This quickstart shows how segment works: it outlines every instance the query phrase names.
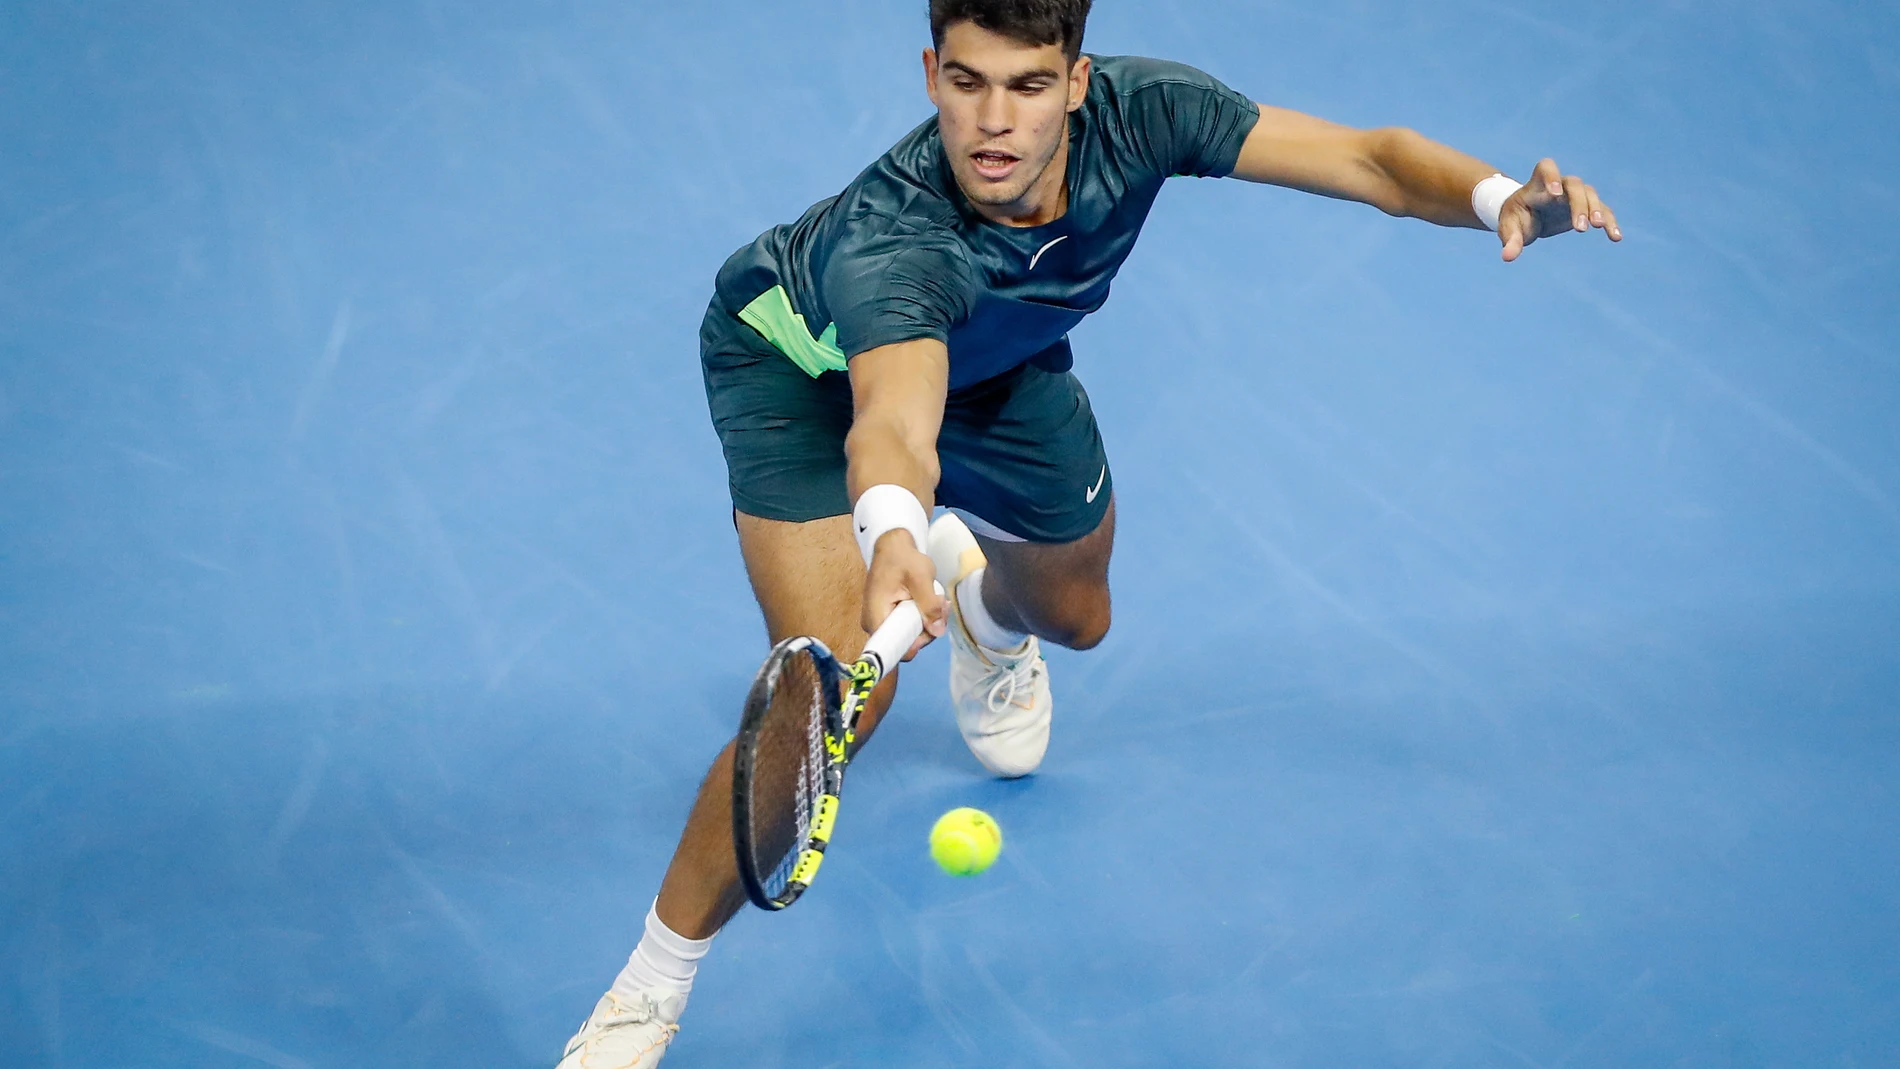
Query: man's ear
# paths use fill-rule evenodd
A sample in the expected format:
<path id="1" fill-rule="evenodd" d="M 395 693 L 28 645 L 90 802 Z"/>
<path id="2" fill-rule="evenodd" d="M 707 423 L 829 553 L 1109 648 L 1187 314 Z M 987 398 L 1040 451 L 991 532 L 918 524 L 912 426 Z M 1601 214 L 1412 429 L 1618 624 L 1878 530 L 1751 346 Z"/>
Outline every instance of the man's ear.
<path id="1" fill-rule="evenodd" d="M 939 60 L 934 48 L 924 48 L 922 58 L 926 80 L 926 89 L 928 97 L 934 106 L 938 104 L 937 80 L 939 68 Z"/>
<path id="2" fill-rule="evenodd" d="M 1068 100 L 1067 111 L 1073 112 L 1079 109 L 1085 101 L 1092 69 L 1091 57 L 1081 55 L 1071 67 L 1068 82 Z"/>

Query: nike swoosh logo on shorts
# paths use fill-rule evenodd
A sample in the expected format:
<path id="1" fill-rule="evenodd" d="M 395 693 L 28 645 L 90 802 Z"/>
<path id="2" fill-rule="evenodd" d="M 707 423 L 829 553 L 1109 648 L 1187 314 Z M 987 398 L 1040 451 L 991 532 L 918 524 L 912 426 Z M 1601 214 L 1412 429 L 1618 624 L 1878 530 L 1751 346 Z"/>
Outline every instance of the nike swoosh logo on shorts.
<path id="1" fill-rule="evenodd" d="M 1043 254 L 1060 242 L 1067 239 L 1069 235 L 1063 235 L 1043 245 L 1034 255 L 1028 269 L 1033 271 Z"/>
<path id="2" fill-rule="evenodd" d="M 1105 464 L 1095 485 L 1087 490 L 1085 496 L 1086 503 L 1092 503 L 1097 496 L 1105 480 L 1106 472 Z"/>

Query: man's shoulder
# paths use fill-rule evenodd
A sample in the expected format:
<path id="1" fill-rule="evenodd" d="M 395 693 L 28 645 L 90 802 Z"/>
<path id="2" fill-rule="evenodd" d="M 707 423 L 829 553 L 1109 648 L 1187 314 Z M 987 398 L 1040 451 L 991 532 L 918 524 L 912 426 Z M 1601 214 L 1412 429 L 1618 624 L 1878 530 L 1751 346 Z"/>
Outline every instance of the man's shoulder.
<path id="1" fill-rule="evenodd" d="M 1124 97 L 1148 89 L 1163 86 L 1183 86 L 1201 88 L 1211 88 L 1219 84 L 1213 77 L 1198 68 L 1176 61 L 1139 56 L 1105 55 L 1091 55 L 1090 93 L 1106 96 Z"/>
<path id="2" fill-rule="evenodd" d="M 1093 56 L 1089 111 L 1109 152 L 1139 161 L 1152 175 L 1163 179 L 1176 175 L 1223 176 L 1231 171 L 1244 139 L 1259 115 L 1255 103 L 1200 69 L 1179 62 L 1134 56 Z"/>
<path id="3" fill-rule="evenodd" d="M 962 228 L 962 216 L 945 187 L 948 180 L 935 117 L 915 128 L 856 177 L 838 198 L 836 207 L 844 221 L 856 228 L 868 228 L 883 232 L 949 236 Z"/>

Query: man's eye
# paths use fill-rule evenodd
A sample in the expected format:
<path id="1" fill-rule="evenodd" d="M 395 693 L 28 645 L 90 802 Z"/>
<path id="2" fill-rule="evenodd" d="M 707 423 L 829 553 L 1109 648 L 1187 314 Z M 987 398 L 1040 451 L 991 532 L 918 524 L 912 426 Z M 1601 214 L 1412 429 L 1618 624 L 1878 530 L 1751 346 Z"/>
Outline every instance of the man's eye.
<path id="1" fill-rule="evenodd" d="M 953 83 L 958 90 L 966 92 L 974 91 L 980 88 L 979 84 L 973 81 L 962 80 Z"/>
<path id="2" fill-rule="evenodd" d="M 1033 95 L 1040 94 L 1048 88 L 1047 83 L 1030 83 L 1018 87 L 1018 91 L 1026 95 Z"/>

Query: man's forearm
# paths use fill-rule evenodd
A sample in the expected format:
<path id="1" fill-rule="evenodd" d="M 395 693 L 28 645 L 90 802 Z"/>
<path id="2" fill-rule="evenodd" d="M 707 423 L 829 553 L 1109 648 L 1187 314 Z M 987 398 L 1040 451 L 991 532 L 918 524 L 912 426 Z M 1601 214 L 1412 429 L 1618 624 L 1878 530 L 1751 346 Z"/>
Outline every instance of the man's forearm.
<path id="1" fill-rule="evenodd" d="M 928 511 L 934 504 L 934 490 L 941 473 L 934 442 L 923 442 L 893 420 L 859 418 L 846 438 L 848 492 L 854 501 L 873 485 L 892 484 L 909 489 Z"/>
<path id="2" fill-rule="evenodd" d="M 1395 195 L 1392 203 L 1379 205 L 1391 214 L 1423 219 L 1443 226 L 1486 229 L 1472 208 L 1472 191 L 1479 182 L 1499 171 L 1482 161 L 1406 128 L 1377 131 L 1370 159 L 1386 176 Z"/>
<path id="3" fill-rule="evenodd" d="M 852 358 L 850 366 L 854 413 L 853 423 L 845 441 L 848 490 L 854 505 L 869 488 L 887 483 L 905 488 L 929 511 L 940 472 L 936 448 L 947 393 L 948 351 L 943 341 L 926 338 L 874 348 Z"/>

